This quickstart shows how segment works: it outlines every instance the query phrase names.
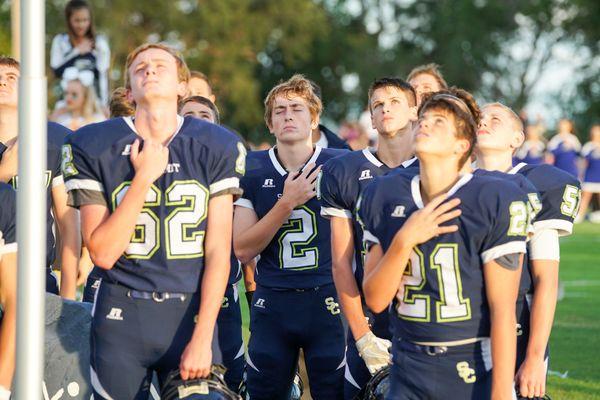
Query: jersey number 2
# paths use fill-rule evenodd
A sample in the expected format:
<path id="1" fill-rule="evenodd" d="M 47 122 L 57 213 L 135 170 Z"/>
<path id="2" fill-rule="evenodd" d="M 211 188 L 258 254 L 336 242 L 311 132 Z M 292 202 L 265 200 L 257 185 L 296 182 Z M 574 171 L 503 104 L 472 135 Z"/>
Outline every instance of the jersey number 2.
<path id="1" fill-rule="evenodd" d="M 207 215 L 207 210 L 209 191 L 196 180 L 174 181 L 164 193 L 165 199 L 164 205 L 175 207 L 172 211 L 164 220 L 166 254 L 168 259 L 185 259 L 202 257 L 205 232 L 197 229 Z M 146 197 L 146 202 L 136 222 L 135 230 L 131 241 L 124 254 L 126 258 L 147 259 L 151 258 L 160 247 L 161 220 L 151 208 L 160 206 L 162 201 L 162 193 L 156 186 L 152 185 Z M 130 186 L 132 182 L 124 182 L 113 192 L 112 199 L 113 211 L 119 205 Z"/>
<path id="2" fill-rule="evenodd" d="M 318 246 L 309 247 L 312 241 L 317 236 L 317 222 L 315 213 L 305 206 L 302 206 L 293 210 L 286 223 L 282 225 L 283 231 L 278 240 L 279 248 L 279 258 L 280 268 L 300 270 L 317 268 L 319 255 Z"/>

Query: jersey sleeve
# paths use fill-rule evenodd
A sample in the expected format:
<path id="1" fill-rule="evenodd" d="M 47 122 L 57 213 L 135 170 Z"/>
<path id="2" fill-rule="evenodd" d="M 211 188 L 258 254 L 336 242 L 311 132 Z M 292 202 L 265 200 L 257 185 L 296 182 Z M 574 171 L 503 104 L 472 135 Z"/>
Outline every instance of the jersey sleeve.
<path id="1" fill-rule="evenodd" d="M 12 253 L 17 251 L 16 234 L 16 193 L 8 184 L 2 184 L 0 187 L 0 204 L 2 205 L 0 209 L 0 261 L 4 254 Z"/>
<path id="2" fill-rule="evenodd" d="M 352 202 L 348 195 L 347 189 L 349 182 L 343 176 L 343 169 L 341 165 L 337 165 L 336 160 L 332 160 L 324 164 L 324 165 L 318 180 L 317 191 L 317 196 L 321 204 L 321 215 L 325 217 L 338 217 L 352 219 Z"/>
<path id="3" fill-rule="evenodd" d="M 68 205 L 79 209 L 81 206 L 94 204 L 108 206 L 99 174 L 98 161 L 84 150 L 81 145 L 81 137 L 74 141 L 78 134 L 76 133 L 68 137 L 65 144 L 62 147 L 62 173 L 65 180 L 65 184 L 68 194 Z"/>
<path id="4" fill-rule="evenodd" d="M 542 207 L 541 211 L 537 214 L 533 225 L 535 230 L 550 229 L 556 229 L 561 237 L 572 234 L 574 220 L 578 212 L 581 195 L 580 183 L 575 179 L 567 181 L 564 181 L 559 184 L 540 192 Z"/>
<path id="5" fill-rule="evenodd" d="M 52 174 L 51 186 L 53 187 L 64 184 L 64 178 L 62 172 L 62 166 L 61 157 L 62 147 L 68 134 L 72 133 L 70 130 L 56 123 L 48 122 L 48 145 L 49 151 L 48 168 Z"/>
<path id="6" fill-rule="evenodd" d="M 247 151 L 241 142 L 228 132 L 228 139 L 222 146 L 223 151 L 209 151 L 207 158 L 207 164 L 209 176 L 209 191 L 211 197 L 227 194 L 232 194 L 237 197 L 242 193 L 240 186 L 240 177 L 245 174 L 246 156 Z"/>
<path id="7" fill-rule="evenodd" d="M 240 181 L 240 187 L 243 193 L 234 203 L 235 206 L 239 206 L 245 208 L 254 209 L 256 192 L 255 191 L 255 186 L 253 183 L 255 180 L 250 176 L 243 176 Z"/>
<path id="8" fill-rule="evenodd" d="M 479 204 L 484 204 L 486 208 L 480 215 L 489 217 L 489 221 L 480 221 L 490 228 L 483 241 L 480 253 L 483 264 L 510 254 L 526 252 L 526 241 L 528 232 L 529 210 L 527 194 L 516 186 L 509 183 L 496 182 L 497 188 L 493 190 L 482 190 L 482 198 Z"/>

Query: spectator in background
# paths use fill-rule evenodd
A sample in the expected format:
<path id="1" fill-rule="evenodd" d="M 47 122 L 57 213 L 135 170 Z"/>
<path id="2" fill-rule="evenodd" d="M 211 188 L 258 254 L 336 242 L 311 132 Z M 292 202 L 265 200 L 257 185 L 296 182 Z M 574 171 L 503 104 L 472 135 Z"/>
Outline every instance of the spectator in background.
<path id="1" fill-rule="evenodd" d="M 567 119 L 561 119 L 558 124 L 558 132 L 549 142 L 547 148 L 547 162 L 567 172 L 576 177 L 578 177 L 577 161 L 579 153 L 581 149 L 581 145 L 574 132 L 574 125 L 572 121 Z"/>
<path id="2" fill-rule="evenodd" d="M 109 104 L 110 118 L 131 116 L 135 114 L 135 106 L 128 98 L 127 94 L 127 90 L 123 87 L 117 87 L 112 93 Z"/>
<path id="3" fill-rule="evenodd" d="M 312 131 L 312 140 L 313 144 L 322 147 L 320 148 L 325 148 L 350 149 L 350 146 L 342 139 L 332 131 L 323 125 L 319 123 L 317 127 Z M 310 81 L 313 91 L 318 98 L 323 102 L 321 89 L 314 81 Z"/>
<path id="4" fill-rule="evenodd" d="M 527 125 L 525 131 L 525 140 L 521 147 L 516 151 L 513 158 L 513 162 L 515 165 L 521 162 L 524 162 L 528 164 L 540 164 L 544 162 L 544 153 L 546 145 L 543 139 L 543 125 L 539 124 Z"/>
<path id="5" fill-rule="evenodd" d="M 340 128 L 340 135 L 347 143 L 352 150 L 361 150 L 369 147 L 369 137 L 365 131 L 358 122 L 343 122 Z"/>
<path id="6" fill-rule="evenodd" d="M 52 42 L 50 57 L 50 65 L 57 78 L 62 79 L 65 72 L 68 68 L 73 67 L 80 71 L 90 71 L 94 74 L 93 84 L 104 106 L 108 101 L 108 79 L 107 74 L 110 62 L 110 50 L 106 38 L 100 34 L 96 36 L 91 7 L 85 0 L 70 0 L 65 7 L 65 13 L 67 28 L 67 32 L 56 35 Z"/>
<path id="7" fill-rule="evenodd" d="M 203 73 L 198 71 L 190 71 L 190 79 L 188 83 L 188 96 L 201 96 L 206 98 L 215 104 L 216 99 L 209 81 L 207 76 Z"/>
<path id="8" fill-rule="evenodd" d="M 417 106 L 419 106 L 424 94 L 433 92 L 437 92 L 443 89 L 447 89 L 448 85 L 442 75 L 438 64 L 431 63 L 414 67 L 408 75 L 407 78 L 408 83 L 414 88 L 417 94 Z"/>
<path id="9" fill-rule="evenodd" d="M 72 130 L 76 130 L 85 125 L 106 120 L 105 116 L 97 98 L 93 84 L 93 74 L 89 71 L 80 71 L 72 66 L 65 71 L 61 85 L 64 91 L 64 102 L 59 103 L 57 108 L 51 116 L 50 119 Z"/>
<path id="10" fill-rule="evenodd" d="M 589 205 L 594 194 L 600 197 L 600 124 L 594 124 L 590 130 L 590 141 L 585 144 L 582 149 L 581 154 L 585 161 L 585 171 L 582 186 L 582 196 L 579 214 L 577 220 L 580 221 L 584 219 Z"/>

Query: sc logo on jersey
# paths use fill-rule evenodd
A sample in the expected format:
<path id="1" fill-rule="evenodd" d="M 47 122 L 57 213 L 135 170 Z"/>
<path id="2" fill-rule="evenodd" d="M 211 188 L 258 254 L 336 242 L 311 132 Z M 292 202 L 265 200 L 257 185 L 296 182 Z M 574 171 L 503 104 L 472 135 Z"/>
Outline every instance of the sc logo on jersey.
<path id="1" fill-rule="evenodd" d="M 464 380 L 465 383 L 472 383 L 476 382 L 476 377 L 475 370 L 469 367 L 469 363 L 464 361 L 462 362 L 458 362 L 456 365 L 459 377 Z"/>
<path id="2" fill-rule="evenodd" d="M 333 297 L 329 297 L 325 299 L 325 303 L 328 311 L 333 315 L 336 315 L 340 313 L 339 305 L 335 300 Z"/>

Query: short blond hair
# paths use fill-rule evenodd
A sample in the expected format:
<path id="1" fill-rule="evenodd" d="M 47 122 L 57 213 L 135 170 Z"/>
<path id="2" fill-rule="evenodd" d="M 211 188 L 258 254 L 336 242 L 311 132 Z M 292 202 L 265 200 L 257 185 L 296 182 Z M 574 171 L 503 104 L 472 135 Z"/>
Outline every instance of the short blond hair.
<path id="1" fill-rule="evenodd" d="M 303 98 L 307 103 L 312 120 L 315 121 L 319 118 L 322 112 L 322 101 L 316 93 L 310 80 L 309 80 L 300 74 L 294 74 L 289 80 L 280 83 L 271 89 L 266 97 L 264 102 L 265 108 L 265 113 L 264 118 L 268 127 L 271 127 L 271 122 L 274 103 L 277 96 L 283 96 L 289 99 L 293 96 L 297 96 Z"/>
<path id="2" fill-rule="evenodd" d="M 190 76 L 190 71 L 181 53 L 169 46 L 159 43 L 144 43 L 136 48 L 128 54 L 125 66 L 125 73 L 124 84 L 126 89 L 131 89 L 131 84 L 129 70 L 133 62 L 138 55 L 143 52 L 150 49 L 158 49 L 163 50 L 172 55 L 176 59 L 178 76 L 180 82 L 189 82 Z"/>
<path id="3" fill-rule="evenodd" d="M 510 119 L 513 124 L 513 128 L 517 131 L 524 133 L 524 127 L 523 122 L 519 116 L 509 107 L 499 102 L 492 102 L 494 103 L 489 103 L 485 105 L 481 108 L 483 110 L 489 107 L 493 107 L 498 108 L 504 111 L 508 115 Z"/>

